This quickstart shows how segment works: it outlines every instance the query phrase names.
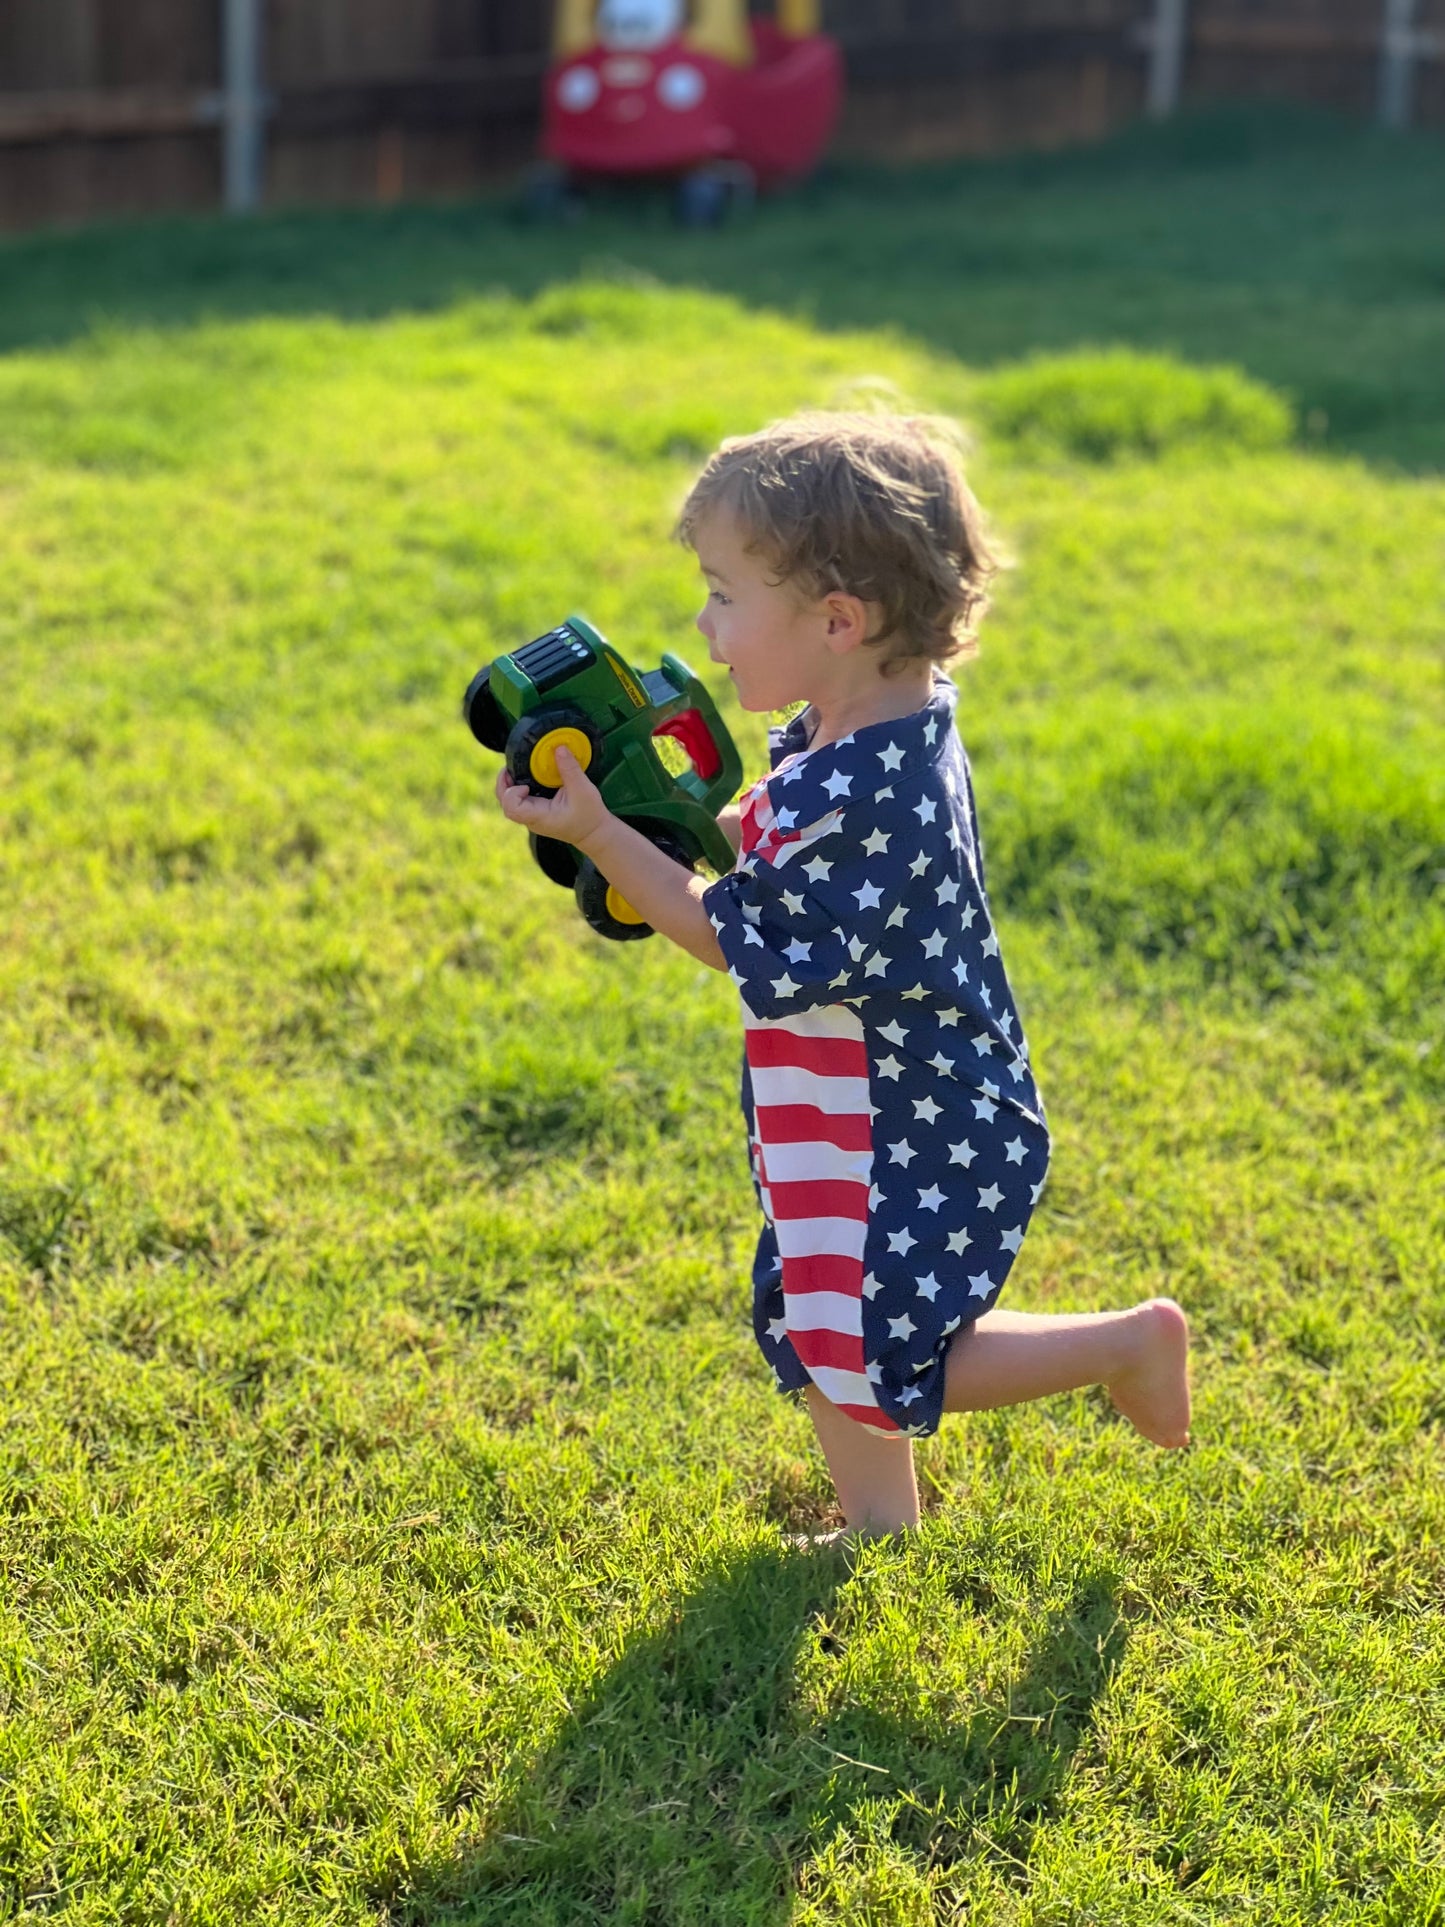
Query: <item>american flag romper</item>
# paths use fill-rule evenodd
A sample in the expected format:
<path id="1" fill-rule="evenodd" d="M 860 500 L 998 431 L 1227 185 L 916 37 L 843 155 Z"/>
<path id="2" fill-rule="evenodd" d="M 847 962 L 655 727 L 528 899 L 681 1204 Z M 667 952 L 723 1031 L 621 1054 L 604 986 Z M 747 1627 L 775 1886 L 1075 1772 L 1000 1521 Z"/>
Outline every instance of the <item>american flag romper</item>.
<path id="1" fill-rule="evenodd" d="M 807 752 L 804 716 L 770 733 L 771 772 L 742 796 L 740 860 L 703 898 L 744 1007 L 743 1098 L 755 1184 L 765 1217 L 753 1266 L 755 1335 L 783 1390 L 798 1391 L 811 1381 L 844 1412 L 882 1435 L 931 1434 L 941 1419 L 946 1354 L 953 1336 L 996 1302 L 1046 1177 L 1050 1137 L 989 914 L 968 762 L 954 726 L 955 684 L 938 673 L 927 708 Z"/>

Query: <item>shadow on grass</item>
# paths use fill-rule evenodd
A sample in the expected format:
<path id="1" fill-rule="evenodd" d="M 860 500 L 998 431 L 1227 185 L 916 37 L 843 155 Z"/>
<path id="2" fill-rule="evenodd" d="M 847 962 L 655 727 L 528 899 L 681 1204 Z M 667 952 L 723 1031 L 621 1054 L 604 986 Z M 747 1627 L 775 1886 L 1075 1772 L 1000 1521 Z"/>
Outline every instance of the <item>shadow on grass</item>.
<path id="1" fill-rule="evenodd" d="M 842 1555 L 755 1552 L 726 1566 L 677 1606 L 666 1627 L 634 1643 L 521 1777 L 495 1814 L 480 1845 L 458 1863 L 429 1870 L 406 1893 L 387 1896 L 396 1927 L 456 1927 L 527 1921 L 529 1927 L 575 1927 L 584 1922 L 771 1924 L 789 1918 L 804 1869 L 837 1837 L 864 1838 L 936 1868 L 982 1855 L 1013 1883 L 1026 1884 L 1032 1836 L 1053 1815 L 1072 1760 L 1122 1652 L 1125 1634 L 1108 1578 L 1080 1573 L 1065 1606 L 1041 1625 L 1026 1665 L 1003 1694 L 980 1704 L 962 1724 L 897 1692 L 877 1673 L 854 1691 L 829 1694 L 827 1670 L 845 1664 L 850 1625 L 869 1614 L 873 1580 L 849 1588 Z M 804 1702 L 822 1692 L 835 1704 L 820 1720 Z M 958 1591 L 959 1613 L 977 1610 L 967 1587 Z"/>

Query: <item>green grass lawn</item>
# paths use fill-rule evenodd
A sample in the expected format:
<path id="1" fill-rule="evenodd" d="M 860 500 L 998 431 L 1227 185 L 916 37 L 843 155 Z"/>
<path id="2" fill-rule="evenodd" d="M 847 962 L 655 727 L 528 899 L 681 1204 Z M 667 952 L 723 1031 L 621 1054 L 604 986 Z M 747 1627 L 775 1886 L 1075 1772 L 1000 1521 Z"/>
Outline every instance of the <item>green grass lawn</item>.
<path id="1" fill-rule="evenodd" d="M 0 1914 L 91 1923 L 629 1924 L 633 1927 L 1445 1923 L 1445 1148 L 1445 686 L 1445 269 L 1438 231 L 1445 148 L 1314 123 L 1212 118 L 1077 155 L 895 175 L 844 173 L 721 237 L 673 235 L 652 206 L 606 205 L 575 231 L 529 232 L 495 206 L 155 226 L 17 240 L 0 249 L 0 1525 Z M 972 425 L 975 481 L 1015 559 L 961 686 L 996 910 L 1056 1135 L 1055 1165 L 1008 1302 L 1058 1310 L 1176 1294 L 1197 1331 L 1195 1445 L 1157 1454 L 1092 1394 L 949 1423 L 919 1454 L 929 1514 L 918 1537 L 837 1562 L 785 1552 L 780 1531 L 828 1520 L 831 1494 L 802 1413 L 774 1393 L 748 1332 L 745 1277 L 757 1224 L 735 1101 L 740 1032 L 733 986 L 667 946 L 594 940 L 501 818 L 457 701 L 474 667 L 580 607 L 643 664 L 672 646 L 704 668 L 693 561 L 665 539 L 679 494 L 715 437 L 879 379 Z M 754 775 L 763 723 L 729 710 Z"/>

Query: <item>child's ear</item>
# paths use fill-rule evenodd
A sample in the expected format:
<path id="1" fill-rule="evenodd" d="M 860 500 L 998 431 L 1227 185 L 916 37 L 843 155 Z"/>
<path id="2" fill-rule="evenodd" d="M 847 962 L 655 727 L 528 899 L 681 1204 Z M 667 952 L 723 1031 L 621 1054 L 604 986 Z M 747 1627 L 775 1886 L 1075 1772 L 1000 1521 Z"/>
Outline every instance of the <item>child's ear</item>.
<path id="1" fill-rule="evenodd" d="M 861 645 L 867 638 L 869 630 L 868 607 L 859 597 L 841 592 L 833 592 L 824 597 L 824 607 L 828 645 L 835 653 L 843 653 Z"/>

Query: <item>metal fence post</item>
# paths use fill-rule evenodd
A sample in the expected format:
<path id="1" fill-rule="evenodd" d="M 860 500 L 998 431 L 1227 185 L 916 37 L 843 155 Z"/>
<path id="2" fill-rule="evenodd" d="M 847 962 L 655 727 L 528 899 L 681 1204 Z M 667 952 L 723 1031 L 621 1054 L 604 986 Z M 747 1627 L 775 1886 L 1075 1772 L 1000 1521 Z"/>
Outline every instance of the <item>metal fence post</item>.
<path id="1" fill-rule="evenodd" d="M 222 97 L 224 206 L 230 213 L 252 212 L 261 201 L 264 130 L 264 103 L 261 84 L 261 29 L 259 0 L 223 0 L 223 93 Z"/>
<path id="2" fill-rule="evenodd" d="M 1154 18 L 1148 31 L 1149 61 L 1146 96 L 1146 110 L 1151 118 L 1162 119 L 1172 114 L 1177 106 L 1180 92 L 1187 31 L 1187 0 L 1155 0 Z"/>
<path id="3" fill-rule="evenodd" d="M 1406 126 L 1410 118 L 1414 60 L 1417 52 L 1417 37 L 1414 31 L 1415 0 L 1384 0 L 1379 76 L 1378 117 L 1383 126 L 1396 129 Z"/>

